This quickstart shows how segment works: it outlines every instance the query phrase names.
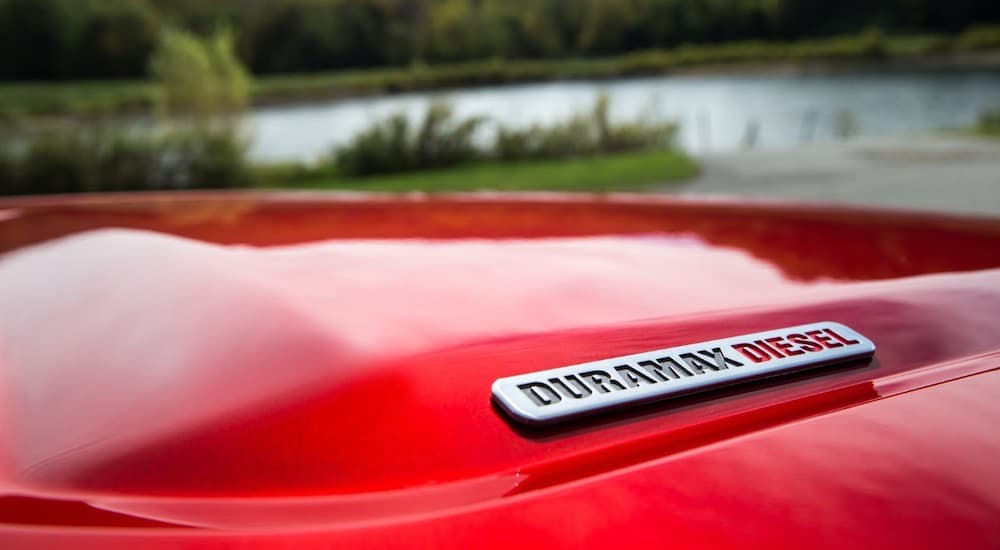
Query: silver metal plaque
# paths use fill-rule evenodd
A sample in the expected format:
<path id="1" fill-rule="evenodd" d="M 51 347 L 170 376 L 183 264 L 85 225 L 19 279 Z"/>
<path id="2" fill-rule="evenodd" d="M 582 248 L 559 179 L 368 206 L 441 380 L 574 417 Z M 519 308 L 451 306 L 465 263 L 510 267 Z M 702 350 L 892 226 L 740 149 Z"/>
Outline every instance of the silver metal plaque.
<path id="1" fill-rule="evenodd" d="M 498 405 L 519 422 L 532 425 L 544 425 L 623 406 L 675 397 L 738 383 L 869 357 L 876 351 L 873 342 L 843 324 L 831 321 L 808 324 L 652 351 L 502 378 L 492 384 L 492 394 Z"/>

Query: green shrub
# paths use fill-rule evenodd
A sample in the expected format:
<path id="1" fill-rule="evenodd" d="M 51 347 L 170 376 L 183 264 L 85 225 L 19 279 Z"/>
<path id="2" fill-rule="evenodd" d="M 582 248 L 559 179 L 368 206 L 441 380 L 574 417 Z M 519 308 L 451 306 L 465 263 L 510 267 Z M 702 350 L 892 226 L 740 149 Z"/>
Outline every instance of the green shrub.
<path id="1" fill-rule="evenodd" d="M 1000 107 L 993 107 L 995 108 L 988 109 L 980 113 L 976 127 L 976 132 L 983 134 L 995 136 L 1000 136 Z"/>
<path id="2" fill-rule="evenodd" d="M 576 115 L 563 122 L 548 126 L 533 126 L 526 129 L 513 129 L 500 126 L 497 131 L 493 152 L 496 157 L 505 160 L 552 158 L 565 158 L 596 154 L 657 149 L 668 149 L 674 146 L 677 129 L 676 123 L 641 120 L 629 123 L 612 123 L 609 116 L 610 100 L 606 94 L 601 94 L 590 111 Z"/>
<path id="3" fill-rule="evenodd" d="M 359 134 L 347 145 L 337 148 L 334 153 L 334 163 L 339 173 L 350 176 L 417 170 L 451 166 L 479 158 L 481 153 L 474 143 L 475 133 L 486 119 L 479 117 L 457 120 L 449 103 L 442 101 L 434 101 L 428 107 L 419 126 L 415 128 L 404 114 L 395 114 Z"/>
<path id="4" fill-rule="evenodd" d="M 514 160 L 571 157 L 591 154 L 597 151 L 594 127 L 586 115 L 576 115 L 565 121 L 549 126 L 536 125 L 523 129 L 513 129 L 500 126 L 497 130 L 493 149 L 494 155 L 502 160 Z"/>
<path id="5" fill-rule="evenodd" d="M 124 191 L 132 189 L 157 188 L 150 183 L 158 176 L 157 172 L 160 168 L 158 160 L 158 150 L 162 142 L 151 136 L 112 133 L 107 137 L 98 137 L 99 148 L 91 153 L 95 158 L 96 166 L 95 177 L 99 179 L 83 190 L 92 191 Z M 84 150 L 80 154 L 89 154 Z"/>
<path id="6" fill-rule="evenodd" d="M 167 188 L 178 189 L 209 188 L 235 188 L 247 186 L 251 183 L 251 174 L 246 156 L 247 144 L 233 130 L 224 128 L 215 130 L 201 128 L 190 131 L 177 133 L 169 137 L 166 142 L 166 151 L 175 169 L 166 173 L 172 176 Z"/>
<path id="7" fill-rule="evenodd" d="M 246 142 L 230 127 L 175 129 L 158 133 L 132 132 L 125 129 L 99 127 L 94 129 L 68 131 L 55 129 L 47 129 L 23 135 L 19 139 L 6 142 L 0 151 L 0 194 L 31 194 L 241 187 L 251 184 L 251 174 L 246 156 Z"/>
<path id="8" fill-rule="evenodd" d="M 16 175 L 15 171 L 16 165 L 12 155 L 10 151 L 5 148 L 0 150 L 0 193 L 9 186 L 13 189 Z"/>
<path id="9" fill-rule="evenodd" d="M 954 48 L 954 38 L 948 35 L 936 34 L 925 34 L 921 35 L 914 35 L 894 37 L 887 41 L 887 51 L 890 55 L 917 57 L 951 52 Z"/>
<path id="10" fill-rule="evenodd" d="M 508 161 L 529 159 L 566 158 L 606 153 L 672 148 L 677 130 L 676 123 L 659 123 L 642 120 L 630 123 L 612 123 L 609 116 L 610 101 L 606 94 L 601 94 L 590 111 L 575 115 L 562 122 L 546 126 L 537 125 L 521 129 L 498 125 L 492 146 L 477 146 L 475 136 L 485 119 L 478 117 L 458 120 L 447 103 L 438 101 L 430 104 L 419 126 L 415 129 L 404 114 L 394 114 L 356 136 L 349 144 L 334 150 L 333 161 L 337 174 L 349 176 L 431 169 L 451 166 L 483 158 L 495 158 Z"/>
<path id="11" fill-rule="evenodd" d="M 404 114 L 396 114 L 357 135 L 348 145 L 336 149 L 334 156 L 334 164 L 339 172 L 349 175 L 358 175 L 397 172 L 416 168 L 409 121 Z"/>
<path id="12" fill-rule="evenodd" d="M 858 37 L 859 45 L 859 54 L 864 57 L 869 57 L 878 58 L 885 57 L 888 53 L 886 41 L 883 33 L 881 29 L 877 27 L 869 27 Z"/>
<path id="13" fill-rule="evenodd" d="M 956 48 L 963 51 L 982 50 L 1000 48 L 1000 25 L 975 25 L 970 27 L 960 34 L 956 41 Z"/>
<path id="14" fill-rule="evenodd" d="M 673 123 L 659 123 L 641 119 L 631 123 L 612 124 L 609 117 L 610 105 L 610 99 L 608 95 L 602 93 L 597 99 L 591 113 L 592 120 L 597 130 L 597 148 L 599 152 L 615 152 L 672 148 L 677 129 L 677 125 Z"/>
<path id="15" fill-rule="evenodd" d="M 436 101 L 431 103 L 426 112 L 416 137 L 416 160 L 419 166 L 424 167 L 448 166 L 474 159 L 479 155 L 474 142 L 475 133 L 485 121 L 485 117 L 473 117 L 462 120 L 456 120 L 451 105 L 442 101 Z"/>

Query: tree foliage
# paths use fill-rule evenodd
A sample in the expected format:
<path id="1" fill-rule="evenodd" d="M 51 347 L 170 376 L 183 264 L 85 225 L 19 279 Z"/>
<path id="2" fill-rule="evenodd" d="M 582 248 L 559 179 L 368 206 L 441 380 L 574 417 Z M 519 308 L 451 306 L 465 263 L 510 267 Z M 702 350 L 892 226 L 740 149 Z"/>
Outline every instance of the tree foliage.
<path id="1" fill-rule="evenodd" d="M 859 33 L 867 28 L 880 28 L 888 32 L 957 32 L 976 24 L 1000 23 L 1000 2 L 977 0 L 844 0 L 837 2 L 817 0 L 281 0 L 0 0 L 0 80 L 35 80 L 71 78 L 141 77 L 160 34 L 171 28 L 181 28 L 201 36 L 211 36 L 220 27 L 233 29 L 240 59 L 256 73 L 287 73 L 500 58 L 543 58 L 617 54 L 640 50 L 673 48 L 679 45 L 752 40 L 790 40 Z"/>
<path id="2" fill-rule="evenodd" d="M 87 4 L 90 13 L 81 23 L 74 63 L 71 73 L 73 77 L 104 78 L 122 78 L 143 74 L 148 58 L 155 47 L 160 25 L 157 13 L 144 2 L 125 2 L 118 0 L 96 0 Z"/>
<path id="3" fill-rule="evenodd" d="M 224 112 L 237 112 L 247 105 L 249 94 L 249 77 L 234 53 L 232 35 L 225 29 L 218 30 L 211 36 L 203 38 L 183 30 L 169 29 L 162 33 L 159 46 L 150 59 L 150 73 L 161 87 L 162 108 L 168 111 L 183 111 L 203 115 Z"/>

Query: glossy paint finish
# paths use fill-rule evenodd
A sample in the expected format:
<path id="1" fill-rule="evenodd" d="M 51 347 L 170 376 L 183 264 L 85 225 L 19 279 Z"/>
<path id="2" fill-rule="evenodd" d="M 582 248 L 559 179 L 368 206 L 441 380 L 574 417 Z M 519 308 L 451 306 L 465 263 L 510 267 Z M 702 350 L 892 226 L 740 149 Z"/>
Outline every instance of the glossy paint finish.
<path id="1" fill-rule="evenodd" d="M 997 435 L 1000 343 L 1000 221 L 877 211 L 674 201 L 649 197 L 530 195 L 419 197 L 205 194 L 11 200 L 0 207 L 0 379 L 4 396 L 0 536 L 3 547 L 168 547 L 294 547 L 302 544 L 480 546 L 596 544 L 826 546 L 995 546 L 1000 540 L 1000 439 Z M 820 320 L 842 322 L 875 341 L 879 351 L 871 361 L 634 408 L 550 429 L 520 429 L 492 408 L 488 389 L 495 378 Z"/>

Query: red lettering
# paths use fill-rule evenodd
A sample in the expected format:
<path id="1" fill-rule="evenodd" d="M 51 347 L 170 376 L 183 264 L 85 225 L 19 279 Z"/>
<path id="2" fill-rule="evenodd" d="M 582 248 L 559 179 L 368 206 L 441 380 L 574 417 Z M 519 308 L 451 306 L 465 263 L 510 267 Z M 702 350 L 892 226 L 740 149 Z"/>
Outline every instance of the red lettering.
<path id="1" fill-rule="evenodd" d="M 755 363 L 768 361 L 772 358 L 768 354 L 753 344 L 747 343 L 739 343 L 735 344 L 732 344 L 732 348 L 736 350 Z"/>
<path id="2" fill-rule="evenodd" d="M 778 358 L 782 358 L 786 356 L 769 345 L 765 341 L 759 340 L 755 340 L 754 343 L 770 352 L 772 356 Z"/>
<path id="3" fill-rule="evenodd" d="M 806 334 L 812 337 L 812 339 L 822 344 L 827 348 L 831 348 L 842 347 L 842 344 L 834 342 L 830 337 L 825 335 L 819 329 L 814 331 L 807 331 Z"/>
<path id="4" fill-rule="evenodd" d="M 775 347 L 779 349 L 787 355 L 793 356 L 794 355 L 800 355 L 804 354 L 804 352 L 793 347 L 781 337 L 776 337 L 772 338 L 768 338 L 766 341 L 774 344 Z"/>
<path id="5" fill-rule="evenodd" d="M 797 333 L 788 334 L 788 339 L 794 343 L 800 346 L 800 349 L 810 352 L 816 352 L 821 351 L 823 347 L 809 339 L 806 335 Z"/>
<path id="6" fill-rule="evenodd" d="M 840 342 L 845 345 L 852 345 L 861 343 L 857 340 L 848 340 L 834 331 L 833 329 L 828 328 L 823 330 L 825 332 L 833 337 Z"/>

